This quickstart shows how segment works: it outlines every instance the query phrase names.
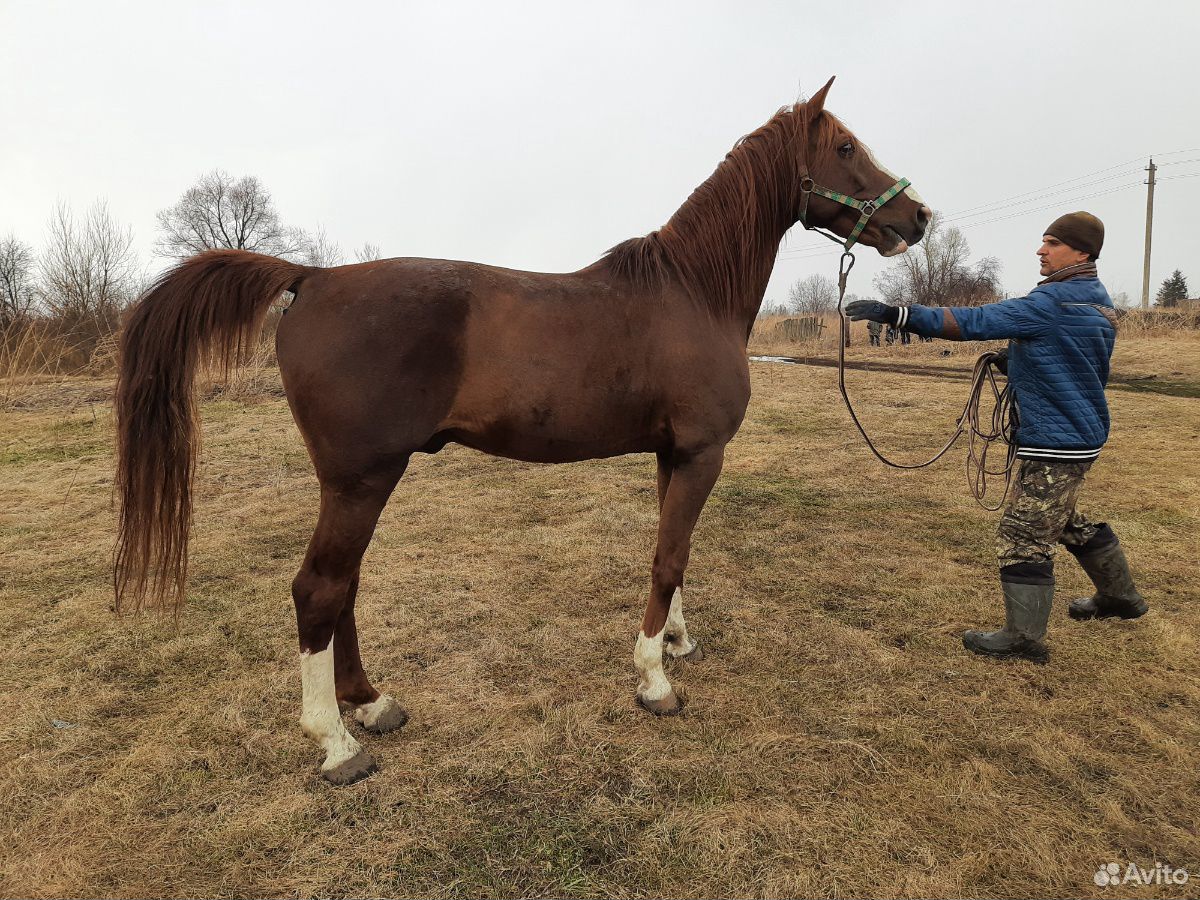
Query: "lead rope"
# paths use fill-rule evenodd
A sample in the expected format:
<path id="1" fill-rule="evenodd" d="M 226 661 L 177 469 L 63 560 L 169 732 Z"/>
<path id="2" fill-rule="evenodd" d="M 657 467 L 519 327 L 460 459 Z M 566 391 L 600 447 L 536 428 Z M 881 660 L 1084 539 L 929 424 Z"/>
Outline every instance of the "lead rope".
<path id="1" fill-rule="evenodd" d="M 847 250 L 842 254 L 839 264 L 839 294 L 837 308 L 842 329 L 838 337 L 838 380 L 839 390 L 854 424 L 873 454 L 883 463 L 897 469 L 917 469 L 929 466 L 945 455 L 963 433 L 968 434 L 967 481 L 973 497 L 980 506 L 989 511 L 997 511 L 1003 506 L 1011 484 L 1011 476 L 1016 457 L 1015 441 L 1011 440 L 1012 406 L 1009 386 L 1000 387 L 990 364 L 996 353 L 985 352 L 975 362 L 968 397 L 953 434 L 944 446 L 928 460 L 914 464 L 897 463 L 889 459 L 875 446 L 856 414 L 845 385 L 845 339 L 850 323 L 843 310 L 847 281 L 855 261 L 854 255 Z M 987 468 L 987 456 L 992 443 L 999 440 L 1008 444 L 1004 469 L 993 471 Z M 990 386 L 994 403 L 990 428 L 981 428 L 979 410 L 984 384 Z M 989 478 L 1004 476 L 1004 490 L 997 506 L 988 506 L 985 501 Z"/>

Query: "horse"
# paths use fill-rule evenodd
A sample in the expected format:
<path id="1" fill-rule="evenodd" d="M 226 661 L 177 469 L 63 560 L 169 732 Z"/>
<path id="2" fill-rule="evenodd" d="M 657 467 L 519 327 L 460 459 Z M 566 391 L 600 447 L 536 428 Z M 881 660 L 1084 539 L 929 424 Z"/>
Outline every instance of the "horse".
<path id="1" fill-rule="evenodd" d="M 342 723 L 341 704 L 371 733 L 403 727 L 409 716 L 394 698 L 371 685 L 360 658 L 355 616 L 361 561 L 382 510 L 415 453 L 435 454 L 451 441 L 499 457 L 542 463 L 564 463 L 634 453 L 656 454 L 659 522 L 647 607 L 634 646 L 637 703 L 658 716 L 679 712 L 681 704 L 663 670 L 663 654 L 691 661 L 703 656 L 685 624 L 682 590 L 693 528 L 721 470 L 726 446 L 740 428 L 751 394 L 746 345 L 783 236 L 797 221 L 893 255 L 920 240 L 932 213 L 906 181 L 897 181 L 846 126 L 823 107 L 833 78 L 808 100 L 785 107 L 740 141 L 661 229 L 614 246 L 592 265 L 567 275 L 535 273 L 440 259 L 397 258 L 322 269 L 240 250 L 210 250 L 181 262 L 160 277 L 133 308 L 123 331 L 116 389 L 118 536 L 113 563 L 118 611 L 150 604 L 178 610 L 184 596 L 199 426 L 193 395 L 194 372 L 203 364 L 231 370 L 257 338 L 267 309 L 289 291 L 293 296 L 275 334 L 278 366 L 288 402 L 320 483 L 319 517 L 291 591 L 297 616 L 302 692 L 301 728 L 325 753 L 319 772 L 334 784 L 352 783 L 376 770 L 376 762 Z"/>

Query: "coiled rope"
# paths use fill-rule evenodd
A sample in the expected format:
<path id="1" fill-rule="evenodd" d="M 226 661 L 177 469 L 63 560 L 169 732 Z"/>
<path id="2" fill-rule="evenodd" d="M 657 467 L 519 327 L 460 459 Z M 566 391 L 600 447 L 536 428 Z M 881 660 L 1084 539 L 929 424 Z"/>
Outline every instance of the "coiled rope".
<path id="1" fill-rule="evenodd" d="M 929 466 L 945 455 L 964 433 L 969 437 L 966 467 L 967 483 L 973 497 L 980 506 L 989 511 L 996 511 L 1003 507 L 1011 484 L 1012 471 L 1016 460 L 1016 447 L 1013 434 L 1014 423 L 1010 388 L 1006 380 L 1003 388 L 998 384 L 992 362 L 998 354 L 986 351 L 975 362 L 967 400 L 957 421 L 955 431 L 942 448 L 926 461 L 914 464 L 898 463 L 888 458 L 876 447 L 857 416 L 845 385 L 845 333 L 838 335 L 838 378 L 839 390 L 854 423 L 872 453 L 883 463 L 896 469 L 917 469 Z M 847 280 L 856 258 L 849 251 L 843 253 L 839 265 L 839 295 L 837 309 L 845 332 L 850 326 L 843 309 Z M 993 471 L 988 468 L 987 458 L 993 444 L 999 440 L 1006 445 L 1004 468 Z M 1004 478 L 1004 490 L 996 506 L 987 505 L 988 478 Z M 985 427 L 981 421 L 980 404 L 985 385 L 990 388 L 993 404 L 990 424 Z"/>

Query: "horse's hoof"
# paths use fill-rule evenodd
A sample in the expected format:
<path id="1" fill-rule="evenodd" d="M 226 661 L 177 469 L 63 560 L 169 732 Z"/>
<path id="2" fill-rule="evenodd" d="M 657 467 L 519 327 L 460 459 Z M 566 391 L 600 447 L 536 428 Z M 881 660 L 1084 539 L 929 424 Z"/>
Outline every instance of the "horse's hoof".
<path id="1" fill-rule="evenodd" d="M 669 716 L 678 714 L 682 709 L 682 704 L 673 690 L 663 698 L 656 700 L 648 700 L 640 695 L 636 695 L 637 702 L 644 709 L 657 716 Z"/>
<path id="2" fill-rule="evenodd" d="M 406 711 L 390 696 L 383 695 L 371 703 L 361 705 L 354 710 L 354 717 L 363 727 L 369 731 L 382 734 L 400 729 L 407 722 L 409 717 Z"/>
<path id="3" fill-rule="evenodd" d="M 321 772 L 322 777 L 336 785 L 348 785 L 360 781 L 378 770 L 378 765 L 370 754 L 365 750 L 360 750 L 357 754 L 341 763 L 329 768 L 322 767 Z"/>

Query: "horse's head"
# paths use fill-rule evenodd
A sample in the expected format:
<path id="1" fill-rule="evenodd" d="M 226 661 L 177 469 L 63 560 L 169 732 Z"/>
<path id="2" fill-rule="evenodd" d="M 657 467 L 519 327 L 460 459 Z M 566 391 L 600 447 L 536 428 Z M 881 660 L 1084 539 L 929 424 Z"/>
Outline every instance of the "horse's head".
<path id="1" fill-rule="evenodd" d="M 862 222 L 861 232 L 856 236 L 857 242 L 873 247 L 884 257 L 901 254 L 921 239 L 933 213 L 911 186 L 902 187 L 892 197 L 887 194 L 902 183 L 900 179 L 881 165 L 868 148 L 842 122 L 823 108 L 833 77 L 810 99 L 794 108 L 806 126 L 801 130 L 798 150 L 801 180 L 796 201 L 796 220 L 810 228 L 825 228 L 844 239 L 850 238 Z M 873 201 L 874 209 L 864 221 L 863 202 Z M 841 200 L 830 198 L 830 194 L 845 195 Z M 861 201 L 857 206 L 848 204 L 847 200 Z"/>

